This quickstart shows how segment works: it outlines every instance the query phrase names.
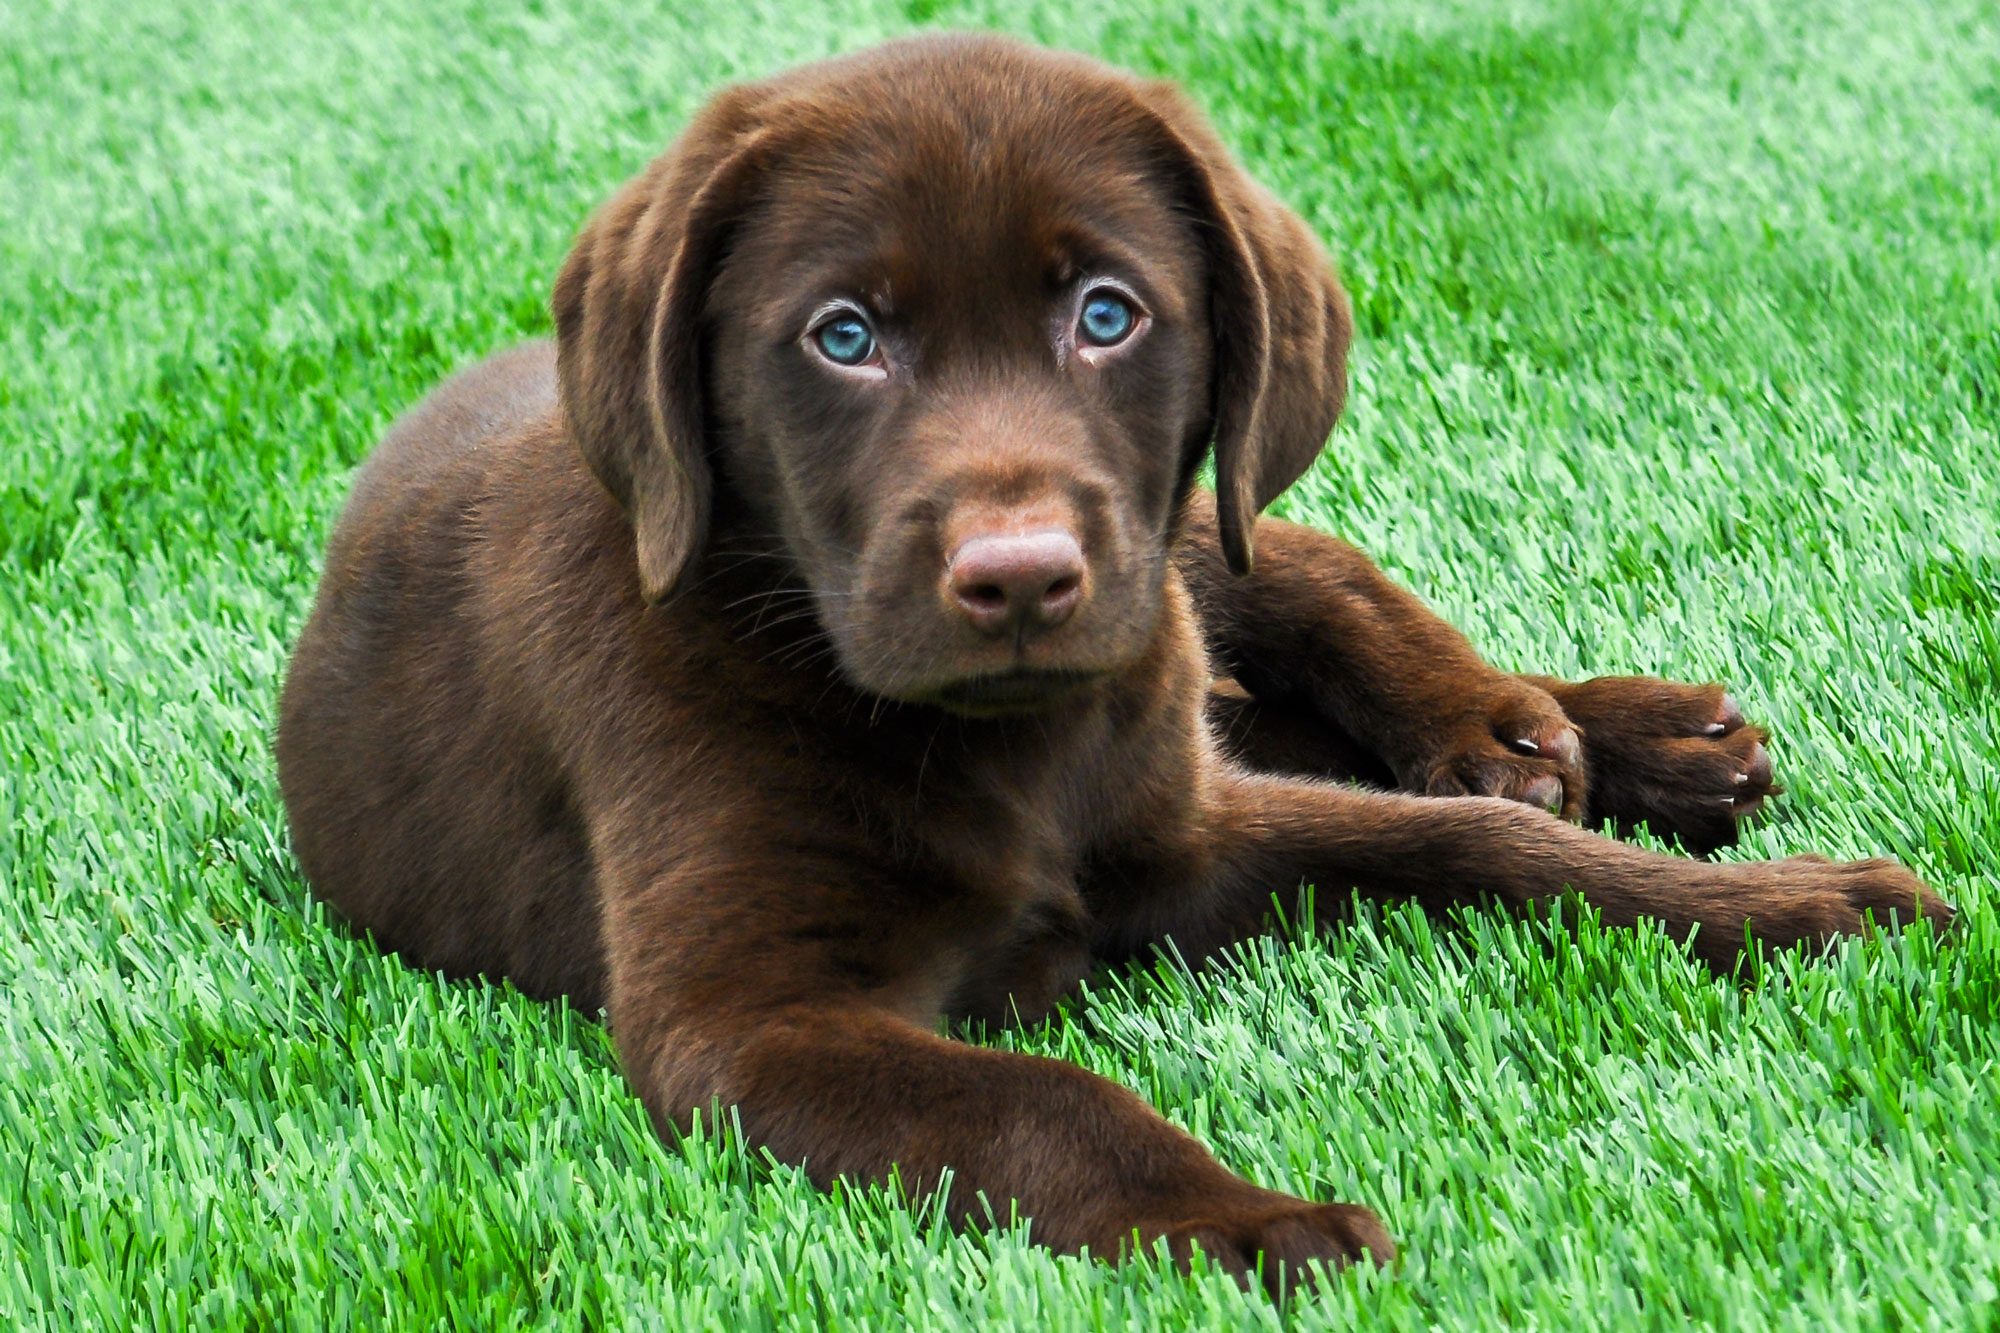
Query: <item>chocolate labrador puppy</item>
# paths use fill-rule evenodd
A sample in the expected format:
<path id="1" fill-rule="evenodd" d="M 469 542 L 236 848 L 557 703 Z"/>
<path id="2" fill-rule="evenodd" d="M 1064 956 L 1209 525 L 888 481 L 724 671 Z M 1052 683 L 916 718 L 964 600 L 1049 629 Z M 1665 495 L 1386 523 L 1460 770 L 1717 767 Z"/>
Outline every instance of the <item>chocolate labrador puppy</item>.
<path id="1" fill-rule="evenodd" d="M 812 1173 L 934 1187 L 948 1167 L 954 1216 L 1017 1205 L 1043 1243 L 1108 1257 L 1164 1242 L 1280 1288 L 1310 1263 L 1392 1255 L 1387 1231 L 1367 1208 L 1288 1197 L 1241 1179 L 1122 1087 L 1069 1065 L 940 1037 L 941 1018 L 1034 1019 L 1096 966 L 1173 942 L 1200 959 L 1264 928 L 1276 895 L 1315 883 L 1322 908 L 1348 895 L 1529 904 L 1575 889 L 1614 924 L 1650 917 L 1726 968 L 1749 937 L 1782 946 L 1949 910 L 1891 861 L 1718 864 L 1647 852 L 1568 823 L 1616 819 L 1712 846 L 1774 789 L 1762 738 L 1717 688 L 1617 677 L 1572 684 L 1499 672 L 1346 544 L 1257 514 L 1314 461 L 1344 403 L 1349 307 L 1308 227 L 1249 179 L 1177 92 L 1082 59 L 981 36 L 896 43 L 724 92 L 585 228 L 555 287 L 556 344 L 523 346 L 458 375 L 395 427 L 358 475 L 284 690 L 277 755 L 298 858 L 318 894 L 415 963 L 608 1010 L 625 1069 L 663 1134 L 715 1104 L 738 1108 L 744 1135 Z"/>

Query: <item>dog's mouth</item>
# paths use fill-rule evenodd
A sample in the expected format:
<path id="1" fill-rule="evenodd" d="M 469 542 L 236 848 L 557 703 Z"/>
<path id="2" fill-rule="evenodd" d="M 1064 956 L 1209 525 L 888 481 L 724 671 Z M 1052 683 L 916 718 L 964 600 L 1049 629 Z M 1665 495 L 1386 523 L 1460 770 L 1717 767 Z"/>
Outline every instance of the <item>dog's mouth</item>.
<path id="1" fill-rule="evenodd" d="M 950 711 L 973 717 L 991 717 L 1042 711 L 1069 699 L 1100 678 L 1096 672 L 1018 667 L 967 677 L 939 687 L 930 692 L 930 701 Z"/>

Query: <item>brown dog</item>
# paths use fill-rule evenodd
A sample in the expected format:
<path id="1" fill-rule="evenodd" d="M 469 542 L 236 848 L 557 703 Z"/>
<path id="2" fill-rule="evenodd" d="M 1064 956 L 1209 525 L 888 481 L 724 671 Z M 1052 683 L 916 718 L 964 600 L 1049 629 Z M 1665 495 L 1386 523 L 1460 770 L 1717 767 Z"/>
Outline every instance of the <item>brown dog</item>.
<path id="1" fill-rule="evenodd" d="M 1865 913 L 1950 914 L 1893 862 L 1716 864 L 1643 852 L 1555 817 L 1617 818 L 1713 845 L 1772 789 L 1762 741 L 1718 689 L 1621 678 L 1574 684 L 1501 674 L 1345 544 L 1257 513 L 1311 464 L 1343 404 L 1348 306 L 1309 230 L 1243 174 L 1179 95 L 1084 60 L 979 37 L 903 42 L 725 92 L 586 228 L 556 286 L 557 345 L 519 348 L 456 377 L 396 427 L 358 476 L 284 691 L 278 756 L 297 854 L 316 891 L 414 962 L 608 1010 L 626 1070 L 663 1133 L 715 1103 L 737 1107 L 746 1136 L 812 1172 L 932 1187 L 948 1167 L 956 1216 L 1014 1201 L 1046 1244 L 1108 1256 L 1162 1240 L 1278 1286 L 1307 1262 L 1393 1253 L 1372 1212 L 1275 1194 L 1237 1177 L 1124 1089 L 1069 1065 L 945 1040 L 940 1016 L 1039 1016 L 1098 961 L 1130 958 L 1168 938 L 1197 959 L 1261 929 L 1277 891 L 1532 903 L 1574 888 L 1615 924 L 1650 916 L 1726 967 L 1749 933 L 1779 946 L 1862 929 Z M 1217 495 L 1193 485 L 1212 452 Z M 1322 779 L 1375 778 L 1389 793 Z"/>

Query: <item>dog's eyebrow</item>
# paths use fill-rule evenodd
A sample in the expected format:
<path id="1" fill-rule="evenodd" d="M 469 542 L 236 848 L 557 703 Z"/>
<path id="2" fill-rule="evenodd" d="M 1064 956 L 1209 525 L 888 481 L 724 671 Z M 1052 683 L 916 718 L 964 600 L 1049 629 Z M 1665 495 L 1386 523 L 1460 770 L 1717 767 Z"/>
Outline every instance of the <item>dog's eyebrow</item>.
<path id="1" fill-rule="evenodd" d="M 894 312 L 893 295 L 885 282 L 871 289 L 859 291 L 853 296 L 844 295 L 832 297 L 814 307 L 804 322 L 809 331 L 834 313 L 844 310 L 851 310 L 864 316 L 879 319 L 893 318 Z"/>
<path id="2" fill-rule="evenodd" d="M 1098 280 L 1108 280 L 1130 289 L 1129 293 L 1150 306 L 1159 305 L 1155 292 L 1159 286 L 1154 265 L 1148 263 L 1143 253 L 1116 237 L 1093 229 L 1069 230 L 1053 242 L 1046 271 L 1055 286 L 1062 287 Z"/>
<path id="3" fill-rule="evenodd" d="M 851 312 L 864 315 L 870 314 L 868 301 L 844 297 L 835 297 L 821 303 L 812 310 L 806 321 L 806 327 L 809 332 L 829 317 L 841 312 Z"/>
<path id="4" fill-rule="evenodd" d="M 1118 292 L 1142 308 L 1146 313 L 1150 313 L 1150 303 L 1131 282 L 1118 275 L 1093 268 L 1084 268 L 1078 272 L 1074 281 L 1080 293 L 1089 289 L 1102 288 Z"/>

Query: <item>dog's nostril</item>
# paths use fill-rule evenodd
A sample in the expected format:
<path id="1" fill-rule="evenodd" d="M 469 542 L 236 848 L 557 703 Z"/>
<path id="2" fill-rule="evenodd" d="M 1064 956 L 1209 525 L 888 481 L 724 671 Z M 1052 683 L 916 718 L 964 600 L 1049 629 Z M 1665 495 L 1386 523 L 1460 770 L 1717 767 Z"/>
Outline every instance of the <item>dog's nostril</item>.
<path id="1" fill-rule="evenodd" d="M 1063 529 L 1030 533 L 976 536 L 964 541 L 951 558 L 946 577 L 947 599 L 981 631 L 996 634 L 1024 628 L 1051 628 L 1069 618 L 1081 600 L 1084 571 L 1083 553 L 1074 535 Z"/>

